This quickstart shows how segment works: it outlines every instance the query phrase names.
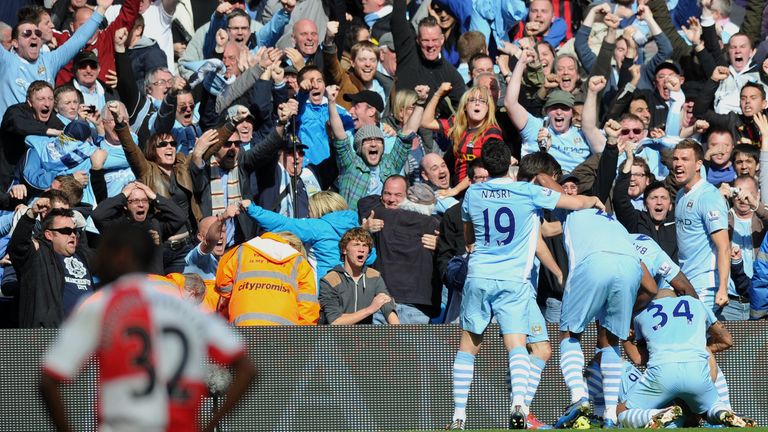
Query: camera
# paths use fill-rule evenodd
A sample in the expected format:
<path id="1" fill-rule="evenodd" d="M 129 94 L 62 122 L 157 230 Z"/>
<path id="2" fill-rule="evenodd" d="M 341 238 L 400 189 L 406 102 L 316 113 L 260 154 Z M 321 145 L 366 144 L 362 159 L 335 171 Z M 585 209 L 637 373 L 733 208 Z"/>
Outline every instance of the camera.
<path id="1" fill-rule="evenodd" d="M 86 112 L 90 113 L 91 114 L 95 114 L 96 112 L 96 106 L 94 105 L 87 105 L 86 108 Z"/>
<path id="2" fill-rule="evenodd" d="M 736 187 L 731 187 L 729 188 L 730 192 L 730 196 L 733 198 L 737 196 L 740 192 L 741 191 L 740 188 Z"/>

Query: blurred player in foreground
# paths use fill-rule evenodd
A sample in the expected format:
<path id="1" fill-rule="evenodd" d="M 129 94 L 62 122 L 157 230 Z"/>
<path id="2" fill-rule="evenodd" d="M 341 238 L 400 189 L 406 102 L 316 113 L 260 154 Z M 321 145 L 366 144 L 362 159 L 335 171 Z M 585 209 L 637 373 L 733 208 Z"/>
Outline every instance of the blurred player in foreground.
<path id="1" fill-rule="evenodd" d="M 206 368 L 203 361 L 208 357 L 218 363 L 232 366 L 236 376 L 226 395 L 225 402 L 214 412 L 210 421 L 202 430 L 210 432 L 243 395 L 255 374 L 243 346 L 224 322 L 213 316 L 202 313 L 196 306 L 161 290 L 166 282 L 149 280 L 146 273 L 152 260 L 154 245 L 147 231 L 130 226 L 124 226 L 106 233 L 101 240 L 95 272 L 106 285 L 98 292 L 80 304 L 75 313 L 65 323 L 58 338 L 45 355 L 40 387 L 45 402 L 58 431 L 72 431 L 59 390 L 60 382 L 74 378 L 83 365 L 93 356 L 99 360 L 99 429 L 106 431 L 185 431 L 200 430 L 197 419 L 206 389 Z"/>

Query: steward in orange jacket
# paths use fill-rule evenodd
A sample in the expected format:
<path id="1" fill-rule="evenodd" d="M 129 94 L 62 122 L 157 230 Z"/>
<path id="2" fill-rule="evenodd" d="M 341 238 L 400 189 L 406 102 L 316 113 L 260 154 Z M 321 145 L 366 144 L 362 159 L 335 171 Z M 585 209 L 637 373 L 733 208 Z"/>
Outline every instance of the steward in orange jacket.
<path id="1" fill-rule="evenodd" d="M 319 318 L 319 308 L 315 275 L 308 261 L 283 238 L 273 233 L 266 233 L 261 236 L 244 243 L 224 254 L 220 260 L 217 271 L 215 289 L 228 304 L 229 322 L 237 326 L 273 325 L 316 325 Z"/>

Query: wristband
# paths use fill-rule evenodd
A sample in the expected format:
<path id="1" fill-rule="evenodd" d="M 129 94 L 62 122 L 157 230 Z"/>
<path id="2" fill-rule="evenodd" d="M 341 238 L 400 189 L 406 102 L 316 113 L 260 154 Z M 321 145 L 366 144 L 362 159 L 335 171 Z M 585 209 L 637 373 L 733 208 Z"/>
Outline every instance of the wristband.
<path id="1" fill-rule="evenodd" d="M 413 104 L 416 106 L 422 107 L 422 108 L 426 106 L 427 102 L 426 100 L 418 100 Z"/>

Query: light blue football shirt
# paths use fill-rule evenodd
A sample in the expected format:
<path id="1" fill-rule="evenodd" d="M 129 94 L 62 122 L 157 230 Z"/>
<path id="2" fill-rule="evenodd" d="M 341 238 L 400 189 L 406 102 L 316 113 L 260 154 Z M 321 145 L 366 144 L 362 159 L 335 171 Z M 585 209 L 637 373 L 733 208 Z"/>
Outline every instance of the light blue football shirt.
<path id="1" fill-rule="evenodd" d="M 679 250 L 679 260 L 681 269 L 689 279 L 697 291 L 718 286 L 717 257 L 715 246 L 709 235 L 717 231 L 728 229 L 727 210 L 725 201 L 714 186 L 702 178 L 687 193 L 683 188 L 677 194 L 675 210 L 677 242 Z"/>
<path id="2" fill-rule="evenodd" d="M 618 222 L 614 215 L 595 208 L 570 212 L 566 218 L 563 229 L 563 236 L 566 250 L 569 257 L 569 263 L 571 270 L 580 262 L 590 255 L 597 252 L 606 252 L 614 254 L 637 257 L 634 246 L 629 239 L 629 234 L 624 226 Z"/>
<path id="3" fill-rule="evenodd" d="M 671 289 L 670 284 L 672 280 L 680 273 L 680 268 L 652 238 L 643 234 L 630 234 L 630 238 L 641 260 L 644 264 L 657 283 L 658 288 L 664 288 Z"/>
<path id="4" fill-rule="evenodd" d="M 509 178 L 496 178 L 485 182 L 471 185 L 465 195 L 462 207 L 462 221 L 473 223 L 475 239 L 475 248 L 469 261 L 467 276 L 499 280 L 529 281 L 534 258 L 540 225 L 537 210 L 542 209 L 554 209 L 560 197 L 560 193 L 527 182 L 516 182 Z"/>
<path id="5" fill-rule="evenodd" d="M 646 340 L 649 353 L 648 368 L 666 363 L 680 363 L 707 360 L 710 356 L 706 348 L 707 336 L 707 329 L 717 321 L 711 309 L 704 306 L 701 301 L 689 296 L 670 297 L 654 300 L 641 312 L 635 317 L 635 340 Z"/>
<path id="6" fill-rule="evenodd" d="M 552 139 L 552 145 L 548 151 L 557 161 L 565 171 L 572 171 L 578 165 L 586 160 L 591 155 L 591 150 L 585 137 L 580 128 L 573 126 L 560 135 L 550 127 L 548 129 Z M 523 156 L 530 153 L 534 153 L 539 151 L 537 140 L 538 132 L 542 127 L 544 122 L 542 118 L 534 117 L 529 113 L 527 122 L 524 128 L 520 132 L 523 139 L 523 143 L 521 152 Z"/>

